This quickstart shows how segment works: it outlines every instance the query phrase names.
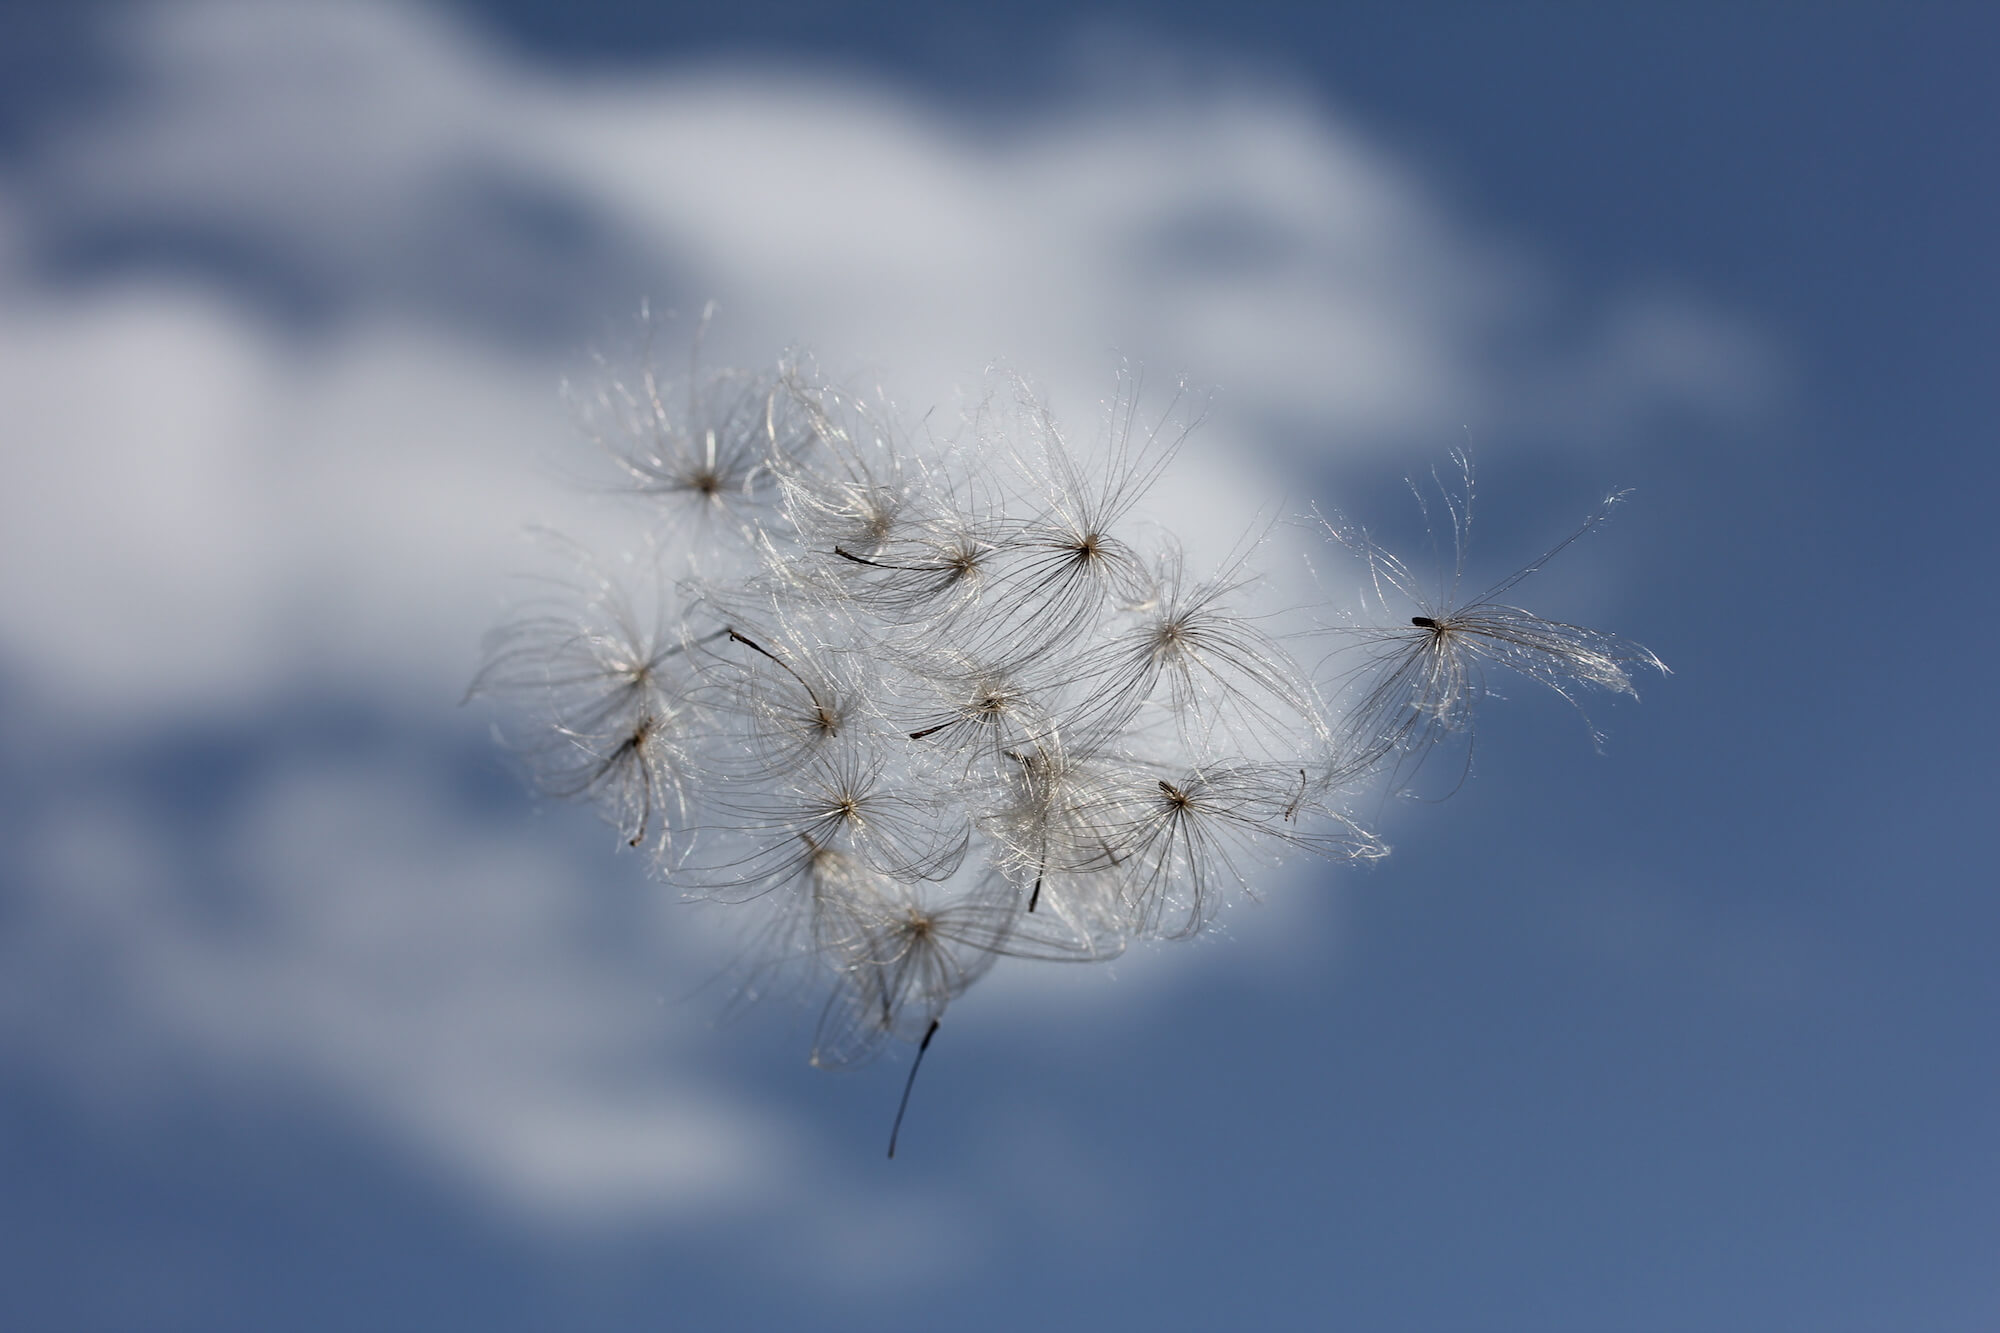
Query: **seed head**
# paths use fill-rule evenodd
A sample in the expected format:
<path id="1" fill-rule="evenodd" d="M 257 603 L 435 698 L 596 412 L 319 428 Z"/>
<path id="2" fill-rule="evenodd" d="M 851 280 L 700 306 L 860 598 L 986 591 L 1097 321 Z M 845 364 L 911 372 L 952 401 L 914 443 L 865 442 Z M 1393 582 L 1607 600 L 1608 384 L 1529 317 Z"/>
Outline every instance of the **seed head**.
<path id="1" fill-rule="evenodd" d="M 1139 377 L 1123 376 L 1093 450 L 1077 446 L 1018 378 L 998 377 L 956 437 L 912 436 L 883 395 L 851 393 L 796 356 L 767 373 L 703 368 L 698 333 L 684 373 L 663 376 L 651 355 L 651 319 L 640 370 L 608 379 L 585 403 L 586 426 L 619 463 L 625 490 L 655 514 L 658 537 L 637 559 L 601 566 L 569 551 L 573 568 L 491 634 L 471 693 L 498 697 L 521 716 L 507 730 L 546 793 L 596 802 L 627 842 L 652 846 L 661 875 L 685 893 L 754 920 L 738 997 L 810 987 L 823 1001 L 812 1061 L 853 1065 L 898 1039 L 928 1050 L 944 1011 L 1004 957 L 1039 962 L 1105 961 L 1135 938 L 1182 939 L 1202 932 L 1231 899 L 1255 899 L 1285 859 L 1370 860 L 1387 852 L 1346 810 L 1363 782 L 1405 776 L 1445 737 L 1469 734 L 1488 663 L 1520 671 L 1573 700 L 1583 686 L 1630 694 L 1632 668 L 1660 662 L 1627 640 L 1538 616 L 1503 598 L 1605 515 L 1479 595 L 1462 596 L 1473 477 L 1439 488 L 1454 554 L 1449 573 L 1430 584 L 1358 528 L 1321 518 L 1325 531 L 1368 569 L 1372 623 L 1345 627 L 1317 676 L 1294 658 L 1298 643 L 1255 564 L 1273 529 L 1253 530 L 1215 571 L 1192 575 L 1172 534 L 1135 536 L 1135 516 L 1200 414 L 1181 392 L 1164 411 L 1142 412 Z"/>

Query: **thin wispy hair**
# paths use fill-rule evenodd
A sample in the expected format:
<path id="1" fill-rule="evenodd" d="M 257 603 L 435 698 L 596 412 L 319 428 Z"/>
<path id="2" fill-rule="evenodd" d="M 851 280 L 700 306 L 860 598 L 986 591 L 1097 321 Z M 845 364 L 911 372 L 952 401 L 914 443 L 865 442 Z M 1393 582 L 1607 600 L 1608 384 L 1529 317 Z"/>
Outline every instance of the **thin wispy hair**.
<path id="1" fill-rule="evenodd" d="M 831 946 L 838 979 L 816 1032 L 812 1060 L 822 1067 L 841 1067 L 874 1057 L 886 1039 L 921 1040 L 950 1005 L 1003 956 L 1054 962 L 1092 961 L 1092 955 L 1077 944 L 1026 922 L 1014 886 L 998 875 L 989 875 L 959 894 L 889 879 L 876 879 L 852 906 L 853 938 Z"/>
<path id="2" fill-rule="evenodd" d="M 690 646 L 673 594 L 648 577 L 655 598 L 644 607 L 580 547 L 552 534 L 543 534 L 575 567 L 570 575 L 543 577 L 539 591 L 484 639 L 483 661 L 465 697 L 494 696 L 510 704 L 510 721 L 532 715 L 533 724 L 515 723 L 503 733 L 544 794 L 560 799 L 584 799 L 596 804 L 629 846 L 651 843 L 661 859 L 670 856 L 675 832 L 687 820 L 687 786 L 700 724 L 692 702 L 695 675 L 686 657 Z"/>
<path id="3" fill-rule="evenodd" d="M 1103 756 L 1070 754 L 1055 737 L 1008 753 L 998 781 L 973 794 L 976 827 L 995 842 L 994 865 L 1023 891 L 1025 912 L 1060 920 L 1094 957 L 1111 958 L 1124 951 L 1132 929 L 1120 898 L 1117 876 L 1126 853 L 1120 842 L 1129 764 Z"/>
<path id="4" fill-rule="evenodd" d="M 710 544 L 754 541 L 778 502 L 778 470 L 795 462 L 814 442 L 802 423 L 785 411 L 784 382 L 779 374 L 729 368 L 707 369 L 699 361 L 712 306 L 704 310 L 691 341 L 685 374 L 663 375 L 653 352 L 658 320 L 643 304 L 638 318 L 641 344 L 637 374 L 628 378 L 614 372 L 601 358 L 595 384 L 569 387 L 583 434 L 611 459 L 621 474 L 620 490 L 655 502 L 673 531 L 691 537 L 690 556 L 698 560 Z"/>
<path id="5" fill-rule="evenodd" d="M 700 697 L 731 744 L 713 747 L 717 771 L 735 780 L 777 779 L 794 772 L 828 748 L 869 728 L 866 675 L 817 628 L 811 608 L 799 609 L 767 596 L 739 595 L 704 588 L 702 612 L 719 628 L 707 635 L 699 654 L 703 683 Z"/>
<path id="6" fill-rule="evenodd" d="M 1668 670 L 1654 653 L 1631 640 L 1579 625 L 1547 619 L 1501 599 L 1604 520 L 1627 493 L 1609 494 L 1583 524 L 1534 560 L 1472 596 L 1464 594 L 1475 482 L 1469 456 L 1453 454 L 1460 481 L 1456 489 L 1432 473 L 1448 524 L 1452 555 L 1448 576 L 1428 580 L 1360 528 L 1333 517 L 1320 516 L 1325 533 L 1364 562 L 1372 607 L 1380 622 L 1340 629 L 1342 680 L 1354 693 L 1341 725 L 1342 763 L 1363 770 L 1393 756 L 1405 778 L 1446 737 L 1470 734 L 1477 710 L 1487 692 L 1485 666 L 1497 665 L 1543 684 L 1577 709 L 1597 746 L 1604 739 L 1584 711 L 1577 690 L 1592 687 L 1637 698 L 1632 669 Z M 1432 512 L 1424 489 L 1411 485 L 1426 519 Z M 1393 622 L 1407 611 L 1406 623 Z"/>
<path id="7" fill-rule="evenodd" d="M 899 730 L 934 753 L 957 753 L 970 765 L 1002 769 L 1001 758 L 1009 751 L 1031 746 L 1055 736 L 1060 725 L 1049 694 L 1027 675 L 955 654 L 917 658 L 909 661 L 916 700 Z"/>
<path id="8" fill-rule="evenodd" d="M 809 363 L 797 361 L 785 366 L 778 378 L 773 410 L 796 422 L 814 446 L 780 462 L 774 469 L 787 521 L 801 550 L 817 555 L 846 551 L 870 555 L 903 533 L 912 498 L 893 427 L 893 405 L 863 400 L 823 380 Z"/>
<path id="9" fill-rule="evenodd" d="M 1070 742 L 1091 748 L 1100 736 L 1122 733 L 1149 704 L 1171 720 L 1185 749 L 1201 750 L 1220 745 L 1267 751 L 1330 741 L 1331 734 L 1307 677 L 1263 623 L 1268 617 L 1241 611 L 1236 603 L 1256 578 L 1247 564 L 1252 549 L 1246 542 L 1215 577 L 1197 582 L 1187 576 L 1182 548 L 1173 543 L 1160 558 L 1149 600 L 1124 612 L 1106 639 L 1078 655 L 1071 668 L 1077 681 L 1088 687 L 1070 716 Z"/>
<path id="10" fill-rule="evenodd" d="M 1138 375 L 1128 373 L 1110 407 L 1105 441 L 1093 460 L 1078 455 L 1048 408 L 1020 380 L 1010 382 L 1011 394 L 990 396 L 983 410 L 987 420 L 1007 423 L 996 434 L 1007 443 L 999 452 L 1027 509 L 1023 516 L 1003 522 L 995 563 L 992 624 L 1008 626 L 1008 636 L 985 633 L 972 646 L 983 655 L 1021 667 L 1086 635 L 1107 607 L 1142 602 L 1150 590 L 1145 558 L 1118 532 L 1120 524 L 1153 488 L 1193 426 L 1174 419 L 1182 396 L 1176 393 L 1172 409 L 1149 428 L 1140 428 Z"/>
<path id="11" fill-rule="evenodd" d="M 1256 897 L 1251 870 L 1264 870 L 1290 852 L 1304 852 L 1329 860 L 1373 860 L 1386 853 L 1383 845 L 1351 820 L 1323 808 L 1308 809 L 1305 794 L 1311 782 L 1302 772 L 1271 764 L 1212 764 L 1179 772 L 1170 777 L 1136 778 L 1124 802 L 1125 820 L 1116 830 L 1122 891 L 1134 910 L 1134 927 L 1141 936 L 1182 940 L 1200 931 L 1231 891 Z"/>
<path id="12" fill-rule="evenodd" d="M 873 743 L 859 739 L 828 747 L 779 780 L 724 789 L 712 799 L 713 819 L 701 826 L 709 835 L 699 861 L 685 867 L 680 880 L 703 895 L 732 902 L 797 885 L 822 849 L 834 849 L 888 876 L 920 880 L 943 880 L 955 873 L 970 843 L 970 822 L 950 809 L 939 795 L 943 783 L 917 777 Z"/>

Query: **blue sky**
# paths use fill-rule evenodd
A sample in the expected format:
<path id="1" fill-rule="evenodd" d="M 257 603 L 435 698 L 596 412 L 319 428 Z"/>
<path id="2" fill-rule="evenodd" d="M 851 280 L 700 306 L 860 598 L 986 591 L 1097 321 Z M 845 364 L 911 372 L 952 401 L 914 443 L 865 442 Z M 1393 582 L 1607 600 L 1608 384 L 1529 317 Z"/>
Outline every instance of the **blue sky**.
<path id="1" fill-rule="evenodd" d="M 1276 6 L 971 11 L 598 5 L 14 7 L 0 26 L 0 1050 L 0 1322 L 32 1328 L 1218 1327 L 1979 1329 L 2000 1320 L 1994 905 L 1978 830 L 1993 792 L 1990 593 L 1996 189 L 1989 161 L 1999 23 L 1978 7 L 1364 6 L 1331 20 Z M 770 1008 L 718 1027 L 703 982 L 730 947 L 713 920 L 673 900 L 582 811 L 537 806 L 457 699 L 537 521 L 617 542 L 630 518 L 573 493 L 574 434 L 556 385 L 620 338 L 640 295 L 687 309 L 717 297 L 719 354 L 766 361 L 793 343 L 928 405 L 1003 360 L 1086 420 L 1120 353 L 1217 389 L 1175 502 L 1199 544 L 1274 494 L 1311 495 L 1409 536 L 1403 481 L 1470 440 L 1483 486 L 1474 565 L 1503 574 L 1624 486 L 1631 502 L 1541 580 L 1533 605 L 1645 641 L 1676 673 L 1591 716 L 1611 734 L 1601 756 L 1563 705 L 1522 685 L 1483 717 L 1474 777 L 1448 804 L 1381 803 L 1393 856 L 1368 871 L 1292 877 L 1214 939 L 1057 977 L 1005 966 L 951 1013 L 893 1165 L 879 1159 L 901 1059 L 840 1076 L 805 1067 L 812 1011 Z"/>

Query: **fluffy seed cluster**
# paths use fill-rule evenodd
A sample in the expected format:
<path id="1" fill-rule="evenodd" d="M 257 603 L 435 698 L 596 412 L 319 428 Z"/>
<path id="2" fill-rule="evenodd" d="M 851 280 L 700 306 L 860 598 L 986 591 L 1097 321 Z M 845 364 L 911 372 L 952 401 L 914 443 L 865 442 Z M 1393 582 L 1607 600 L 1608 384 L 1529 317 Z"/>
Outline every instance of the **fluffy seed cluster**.
<path id="1" fill-rule="evenodd" d="M 1019 382 L 1000 379 L 951 440 L 906 436 L 883 403 L 844 391 L 794 359 L 767 373 L 706 370 L 609 382 L 584 404 L 588 430 L 618 463 L 623 486 L 657 511 L 657 539 L 613 576 L 577 553 L 576 569 L 492 633 L 473 692 L 504 697 L 510 738 L 547 794 L 590 801 L 687 896 L 743 906 L 756 924 L 745 994 L 809 984 L 825 995 L 811 1059 L 824 1067 L 863 1061 L 895 1038 L 927 1044 L 941 1014 L 1002 956 L 1069 963 L 1113 959 L 1133 940 L 1191 938 L 1289 856 L 1368 861 L 1386 852 L 1348 808 L 1370 776 L 1407 770 L 1444 737 L 1468 729 L 1486 663 L 1501 663 L 1570 695 L 1581 685 L 1631 693 L 1630 666 L 1659 664 L 1641 648 L 1496 601 L 1549 556 L 1469 601 L 1427 593 L 1411 569 L 1344 522 L 1320 520 L 1336 546 L 1362 559 L 1383 623 L 1339 628 L 1337 643 L 1278 632 L 1247 540 L 1218 572 L 1194 572 L 1173 535 L 1132 520 L 1190 427 L 1185 401 L 1142 419 L 1137 383 L 1126 377 L 1095 447 L 1080 450 Z M 1470 471 L 1459 496 L 1446 493 L 1462 571 Z M 1294 655 L 1301 642 L 1321 645 L 1311 668 Z"/>

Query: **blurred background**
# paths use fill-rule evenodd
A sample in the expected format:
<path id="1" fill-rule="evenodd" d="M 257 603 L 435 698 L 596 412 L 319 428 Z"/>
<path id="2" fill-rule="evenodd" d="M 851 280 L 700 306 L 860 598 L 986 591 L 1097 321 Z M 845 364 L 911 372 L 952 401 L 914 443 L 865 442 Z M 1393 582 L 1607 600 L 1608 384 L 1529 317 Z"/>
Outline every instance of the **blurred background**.
<path id="1" fill-rule="evenodd" d="M 1977 828 L 1995 797 L 1992 602 L 2000 17 L 1979 5 L 1050 5 L 479 3 L 7 3 L 0 5 L 0 1324 L 19 1329 L 1215 1328 L 1976 1330 L 2000 1326 L 2000 1141 L 1994 875 Z M 1474 580 L 1523 564 L 1620 486 L 1632 501 L 1524 594 L 1537 610 L 1637 637 L 1677 673 L 1591 715 L 1612 737 L 1601 757 L 1563 703 L 1523 685 L 1484 717 L 1473 777 L 1449 803 L 1379 802 L 1393 856 L 1373 870 L 1297 874 L 1213 938 L 1075 971 L 1005 965 L 955 1008 L 928 1061 L 895 1163 L 881 1156 L 905 1057 L 837 1076 L 806 1067 L 813 1012 L 777 1006 L 717 1024 L 727 930 L 657 885 L 588 812 L 536 802 L 461 696 L 537 523 L 601 537 L 630 519 L 572 486 L 580 444 L 559 386 L 631 345 L 641 298 L 689 323 L 713 299 L 708 359 L 758 365 L 805 345 L 834 373 L 882 383 L 916 420 L 999 362 L 1031 376 L 1069 421 L 1090 424 L 1122 358 L 1215 390 L 1183 468 L 1222 513 L 1317 498 L 1403 537 L 1418 531 L 1402 481 L 1468 444 L 1482 472 Z"/>

